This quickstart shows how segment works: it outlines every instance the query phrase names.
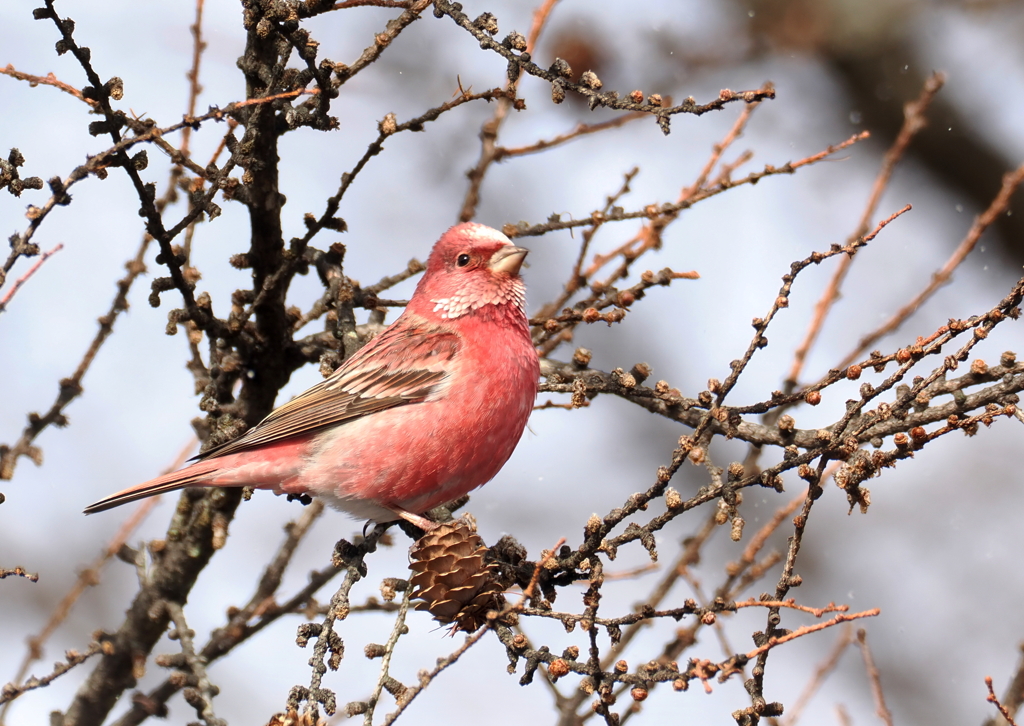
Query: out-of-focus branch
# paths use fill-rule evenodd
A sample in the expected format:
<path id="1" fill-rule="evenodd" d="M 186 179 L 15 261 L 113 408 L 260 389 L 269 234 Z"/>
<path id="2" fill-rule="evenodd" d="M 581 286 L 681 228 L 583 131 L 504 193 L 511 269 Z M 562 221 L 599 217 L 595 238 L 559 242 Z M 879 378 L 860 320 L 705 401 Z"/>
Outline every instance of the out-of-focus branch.
<path id="1" fill-rule="evenodd" d="M 841 631 L 831 652 L 816 668 L 810 680 L 795 702 L 787 708 L 786 714 L 780 722 L 783 726 L 795 726 L 807 705 L 839 663 L 840 659 L 854 639 L 854 629 L 852 625 L 847 625 Z"/>
<path id="2" fill-rule="evenodd" d="M 888 726 L 893 726 L 892 714 L 886 705 L 882 688 L 880 673 L 875 663 L 866 639 L 866 633 L 865 629 L 858 629 L 857 634 L 857 643 L 862 655 L 876 707 L 876 715 Z"/>
<path id="3" fill-rule="evenodd" d="M 976 218 L 967 234 L 953 254 L 941 268 L 932 275 L 932 279 L 927 286 L 880 327 L 862 338 L 855 349 L 845 357 L 840 367 L 848 366 L 881 338 L 897 329 L 928 299 L 941 287 L 947 283 L 955 270 L 971 252 L 983 234 L 1006 210 L 1014 193 L 1024 180 L 1024 163 L 1015 170 L 1005 175 L 999 192 L 986 210 Z"/>
<path id="4" fill-rule="evenodd" d="M 480 191 L 485 177 L 491 165 L 497 160 L 498 148 L 497 141 L 500 130 L 515 102 L 519 73 L 514 61 L 510 61 L 506 89 L 509 94 L 508 99 L 499 101 L 491 117 L 482 125 L 480 135 L 481 144 L 479 157 L 474 167 L 467 172 L 469 183 L 458 218 L 460 222 L 470 221 L 474 218 L 480 199 Z M 533 51 L 534 47 L 545 27 L 551 12 L 558 0 L 544 0 L 533 12 L 528 39 L 510 34 L 507 39 L 509 46 L 515 45 L 529 53 Z M 436 6 L 435 14 L 442 13 L 439 17 L 443 16 L 443 11 Z"/>
<path id="5" fill-rule="evenodd" d="M 858 225 L 849 240 L 860 238 L 866 234 L 881 198 L 888 185 L 896 166 L 914 137 L 926 124 L 925 114 L 935 96 L 944 84 L 945 78 L 942 73 L 933 73 L 924 86 L 917 100 L 906 105 L 904 123 L 896 139 L 884 157 L 880 171 L 876 178 Z M 784 385 L 784 391 L 788 393 L 795 389 L 806 358 L 835 302 L 839 299 L 840 290 L 853 258 L 848 256 L 841 259 L 825 291 L 815 306 L 814 313 L 809 329 L 794 353 L 794 360 Z"/>

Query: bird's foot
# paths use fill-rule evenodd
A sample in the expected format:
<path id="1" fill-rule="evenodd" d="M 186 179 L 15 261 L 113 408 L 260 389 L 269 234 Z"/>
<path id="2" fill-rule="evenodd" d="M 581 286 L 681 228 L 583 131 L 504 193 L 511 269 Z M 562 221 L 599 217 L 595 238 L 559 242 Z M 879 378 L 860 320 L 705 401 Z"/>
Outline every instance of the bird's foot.
<path id="1" fill-rule="evenodd" d="M 440 524 L 420 515 L 412 513 L 396 506 L 388 506 L 387 508 L 402 519 L 412 524 L 425 532 L 429 532 L 438 527 Z"/>

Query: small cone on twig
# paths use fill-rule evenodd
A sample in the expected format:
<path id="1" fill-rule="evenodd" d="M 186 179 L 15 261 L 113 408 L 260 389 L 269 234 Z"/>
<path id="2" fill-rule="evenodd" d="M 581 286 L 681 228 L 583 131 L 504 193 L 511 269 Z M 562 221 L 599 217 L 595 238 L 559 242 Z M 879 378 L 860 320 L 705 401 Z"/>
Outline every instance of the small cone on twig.
<path id="1" fill-rule="evenodd" d="M 410 569 L 415 573 L 409 582 L 414 587 L 410 597 L 420 601 L 415 604 L 416 610 L 427 610 L 441 623 L 454 625 L 453 631 L 474 631 L 486 622 L 488 611 L 499 610 L 504 604 L 501 587 L 496 580 L 496 565 L 487 563 L 485 557 L 488 550 L 479 536 L 471 519 L 463 517 L 457 520 L 442 524 L 424 536 L 414 544 L 410 552 L 411 561 Z"/>

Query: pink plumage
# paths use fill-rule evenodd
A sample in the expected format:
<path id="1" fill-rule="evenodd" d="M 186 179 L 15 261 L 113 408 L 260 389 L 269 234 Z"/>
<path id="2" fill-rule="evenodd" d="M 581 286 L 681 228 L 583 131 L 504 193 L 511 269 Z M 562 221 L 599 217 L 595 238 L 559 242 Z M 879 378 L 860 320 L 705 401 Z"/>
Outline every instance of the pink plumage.
<path id="1" fill-rule="evenodd" d="M 385 523 L 402 517 L 426 529 L 434 524 L 419 515 L 490 481 L 510 457 L 525 428 L 538 389 L 539 367 L 524 311 L 525 289 L 518 272 L 527 251 L 514 246 L 504 234 L 480 224 L 466 223 L 449 229 L 433 247 L 425 272 L 404 312 L 395 322 L 349 359 L 331 376 L 280 407 L 240 438 L 204 453 L 194 465 L 112 495 L 86 508 L 89 514 L 152 495 L 185 487 L 250 486 L 283 494 L 311 494 L 355 516 Z"/>

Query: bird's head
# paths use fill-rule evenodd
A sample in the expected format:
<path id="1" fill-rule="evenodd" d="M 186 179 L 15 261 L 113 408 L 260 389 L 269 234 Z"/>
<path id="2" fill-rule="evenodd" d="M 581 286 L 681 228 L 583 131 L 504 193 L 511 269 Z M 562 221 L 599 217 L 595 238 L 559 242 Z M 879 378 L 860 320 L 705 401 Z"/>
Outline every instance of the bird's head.
<path id="1" fill-rule="evenodd" d="M 524 319 L 525 289 L 519 271 L 528 250 L 516 246 L 502 233 L 492 228 L 476 223 L 463 223 L 451 228 L 435 243 L 428 260 L 426 270 L 409 305 L 410 310 L 425 317 L 455 320 L 467 315 L 490 317 L 505 317 L 511 314 Z"/>

